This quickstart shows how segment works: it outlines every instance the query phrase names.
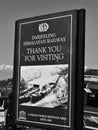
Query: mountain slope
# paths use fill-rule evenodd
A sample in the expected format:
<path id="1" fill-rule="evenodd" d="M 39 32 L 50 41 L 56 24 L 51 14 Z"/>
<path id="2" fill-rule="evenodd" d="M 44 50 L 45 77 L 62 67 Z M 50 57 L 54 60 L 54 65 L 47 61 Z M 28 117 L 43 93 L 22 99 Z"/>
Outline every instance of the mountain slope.
<path id="1" fill-rule="evenodd" d="M 2 64 L 4 65 L 0 65 L 0 82 L 2 80 L 6 80 L 12 78 L 13 76 L 13 66 L 9 65 L 8 65 Z"/>

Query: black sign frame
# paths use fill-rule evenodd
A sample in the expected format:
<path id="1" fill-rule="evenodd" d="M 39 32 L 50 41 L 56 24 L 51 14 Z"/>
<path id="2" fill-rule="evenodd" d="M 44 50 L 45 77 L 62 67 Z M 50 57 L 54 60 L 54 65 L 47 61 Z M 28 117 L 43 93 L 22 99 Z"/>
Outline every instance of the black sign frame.
<path id="1" fill-rule="evenodd" d="M 36 17 L 17 20 L 15 26 L 15 38 L 14 61 L 14 73 L 13 78 L 14 76 L 13 87 L 13 119 L 15 124 L 27 125 L 35 127 L 50 129 L 78 130 L 82 130 L 83 126 L 83 91 L 84 69 L 84 54 L 85 32 L 85 12 L 84 8 L 79 10 L 74 10 L 55 13 Z M 68 77 L 68 96 L 67 100 L 68 100 L 66 107 L 61 108 L 55 107 L 57 108 L 29 106 L 26 104 L 20 104 L 20 101 L 21 77 L 28 74 L 25 73 L 23 76 L 23 70 L 27 71 L 28 66 L 33 68 L 34 69 L 30 68 L 31 70 L 38 69 L 39 66 L 41 66 L 45 73 L 45 65 L 46 67 L 46 72 L 48 71 L 48 67 L 49 67 L 50 71 L 52 66 L 60 68 L 66 67 L 67 63 L 68 65 L 67 69 Z M 46 54 L 45 57 L 47 54 L 47 57 L 43 58 L 40 60 L 39 56 L 40 56 L 44 57 L 40 54 Z M 54 54 L 58 54 L 58 58 L 56 59 Z M 39 33 L 37 32 L 35 28 L 39 29 Z M 47 31 L 50 27 L 50 31 L 48 33 Z M 50 46 L 52 49 L 52 51 L 50 51 Z M 50 57 L 51 53 L 53 53 L 52 56 L 51 55 Z M 31 107 L 32 107 L 32 111 L 31 112 Z M 65 113 L 64 111 L 66 111 L 66 115 Z M 66 55 L 66 60 L 65 58 Z M 36 66 L 35 68 L 33 67 Z M 26 80 L 27 76 L 25 79 Z M 39 82 L 38 80 L 37 83 Z M 59 115 L 61 114 L 62 116 Z"/>

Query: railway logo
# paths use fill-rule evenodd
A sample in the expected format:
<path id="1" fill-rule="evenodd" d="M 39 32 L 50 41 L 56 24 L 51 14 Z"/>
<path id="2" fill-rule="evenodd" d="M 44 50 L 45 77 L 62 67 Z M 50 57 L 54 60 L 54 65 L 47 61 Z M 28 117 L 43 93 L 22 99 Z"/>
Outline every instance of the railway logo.
<path id="1" fill-rule="evenodd" d="M 39 24 L 39 28 L 38 26 L 39 32 L 45 32 L 49 29 L 49 25 L 47 23 L 46 23 Z"/>

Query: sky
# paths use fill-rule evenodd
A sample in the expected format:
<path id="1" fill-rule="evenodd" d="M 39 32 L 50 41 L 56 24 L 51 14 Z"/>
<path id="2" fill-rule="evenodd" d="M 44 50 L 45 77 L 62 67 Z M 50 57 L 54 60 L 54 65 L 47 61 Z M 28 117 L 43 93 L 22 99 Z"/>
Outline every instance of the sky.
<path id="1" fill-rule="evenodd" d="M 89 68 L 98 69 L 98 57 L 97 59 L 98 53 L 98 0 L 0 0 L 0 65 L 4 64 L 9 65 L 13 65 L 14 53 L 14 47 L 15 29 L 15 21 L 19 19 L 32 17 L 42 15 L 47 14 L 64 11 L 75 9 L 79 9 L 83 8 L 86 9 L 86 19 L 85 38 L 85 66 L 87 66 Z"/>

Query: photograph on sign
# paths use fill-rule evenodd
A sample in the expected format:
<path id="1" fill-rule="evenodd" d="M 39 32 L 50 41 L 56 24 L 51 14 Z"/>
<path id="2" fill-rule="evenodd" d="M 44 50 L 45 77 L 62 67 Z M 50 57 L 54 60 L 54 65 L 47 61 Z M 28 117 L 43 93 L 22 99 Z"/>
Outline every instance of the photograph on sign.
<path id="1" fill-rule="evenodd" d="M 19 104 L 22 105 L 34 106 L 41 107 L 46 107 L 53 108 L 59 106 L 66 106 L 63 104 L 68 102 L 68 65 L 57 65 L 51 66 L 53 65 L 48 65 L 46 66 L 22 66 L 21 69 L 21 74 L 20 89 Z"/>

